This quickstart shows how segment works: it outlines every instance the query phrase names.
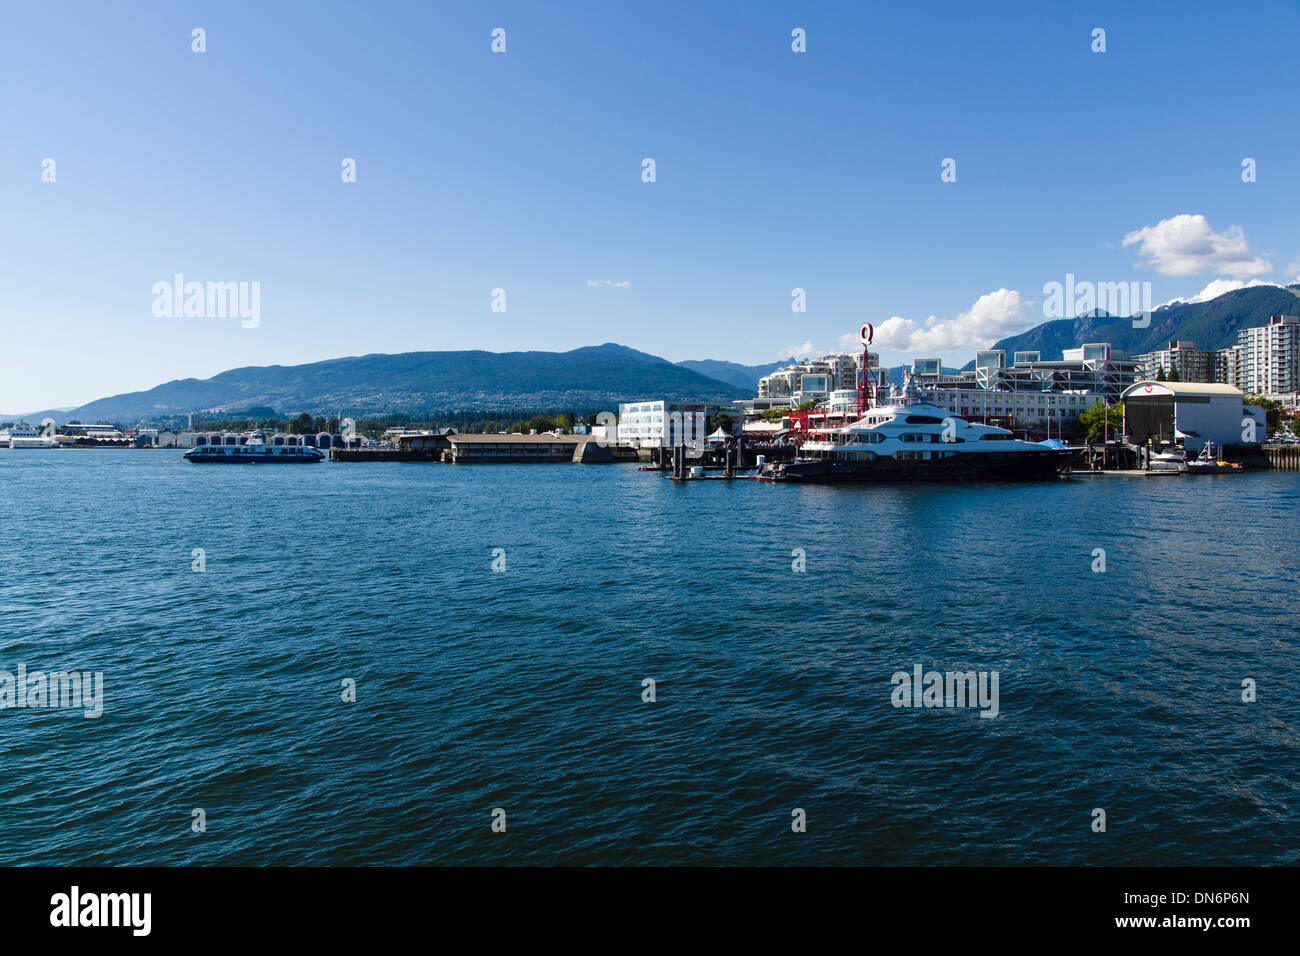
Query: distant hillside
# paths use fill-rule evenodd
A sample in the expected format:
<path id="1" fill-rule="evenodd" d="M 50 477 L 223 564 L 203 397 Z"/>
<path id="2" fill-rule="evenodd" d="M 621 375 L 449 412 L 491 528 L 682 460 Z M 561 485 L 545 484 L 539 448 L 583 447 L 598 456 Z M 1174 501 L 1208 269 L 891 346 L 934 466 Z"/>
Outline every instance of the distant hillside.
<path id="1" fill-rule="evenodd" d="M 436 411 L 535 408 L 616 408 L 618 402 L 643 398 L 719 402 L 752 396 L 752 390 L 708 377 L 655 356 L 612 343 L 560 353 L 536 351 L 523 352 L 447 351 L 365 355 L 294 366 L 247 367 L 224 372 L 206 380 L 188 379 L 169 382 L 146 391 L 108 397 L 65 411 L 43 413 L 62 423 L 71 420 L 128 422 L 193 412 L 225 412 L 263 405 L 285 414 L 334 414 L 341 410 L 345 415 L 420 414 Z"/>
<path id="2" fill-rule="evenodd" d="M 1148 328 L 1134 328 L 1131 317 L 1116 317 L 1102 313 L 1046 322 L 1021 334 L 998 341 L 992 348 L 1006 350 L 1009 362 L 1014 351 L 1039 350 L 1044 360 L 1058 360 L 1063 349 L 1076 347 L 1086 342 L 1107 342 L 1130 357 L 1160 348 L 1173 339 L 1192 340 L 1197 348 L 1212 350 L 1236 344 L 1239 329 L 1264 325 L 1270 315 L 1300 313 L 1300 286 L 1286 287 L 1258 286 L 1229 292 L 1207 302 L 1190 304 L 1180 303 L 1154 310 Z M 973 360 L 964 368 L 974 368 Z"/>
<path id="3" fill-rule="evenodd" d="M 746 366 L 728 362 L 711 360 L 678 362 L 680 366 L 688 367 L 717 379 L 733 383 L 747 390 L 750 398 L 756 394 L 759 379 L 782 367 L 797 364 L 798 360 L 793 358 L 782 361 L 758 366 Z M 911 370 L 911 364 L 889 367 L 889 382 L 902 386 L 904 373 Z M 956 375 L 959 369 L 943 366 L 943 374 Z"/>
<path id="4" fill-rule="evenodd" d="M 795 364 L 797 360 L 792 357 L 787 360 L 760 365 L 748 366 L 726 361 L 712 360 L 695 360 L 683 361 L 676 364 L 711 378 L 732 384 L 745 389 L 752 393 L 757 390 L 759 379 L 784 366 Z"/>

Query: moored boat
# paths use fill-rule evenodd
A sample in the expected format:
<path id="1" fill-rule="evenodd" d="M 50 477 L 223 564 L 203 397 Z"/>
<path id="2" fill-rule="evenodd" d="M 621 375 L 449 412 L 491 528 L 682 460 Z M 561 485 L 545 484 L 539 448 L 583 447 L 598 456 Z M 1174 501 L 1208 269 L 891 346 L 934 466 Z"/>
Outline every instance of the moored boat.
<path id="1" fill-rule="evenodd" d="M 1071 467 L 1081 450 L 1064 447 L 1058 442 L 1042 443 L 1018 439 L 1008 429 L 969 422 L 921 399 L 909 378 L 904 390 L 896 390 L 889 405 L 868 408 L 857 422 L 827 432 L 823 437 L 804 442 L 795 461 L 766 465 L 755 477 L 763 481 L 832 483 L 927 480 L 1053 480 Z"/>
<path id="2" fill-rule="evenodd" d="M 316 448 L 298 445 L 267 446 L 260 436 L 254 435 L 241 445 L 204 445 L 186 452 L 183 457 L 189 462 L 205 464 L 305 464 L 321 462 L 325 454 Z"/>
<path id="3" fill-rule="evenodd" d="M 1182 447 L 1171 445 L 1161 450 L 1151 453 L 1148 459 L 1148 471 L 1178 473 L 1185 473 L 1189 470 L 1185 451 Z"/>
<path id="4" fill-rule="evenodd" d="M 1189 473 L 1200 474 L 1229 474 L 1241 472 L 1243 468 L 1240 463 L 1226 461 L 1216 455 L 1213 443 L 1207 441 L 1196 459 L 1187 463 L 1187 469 Z"/>

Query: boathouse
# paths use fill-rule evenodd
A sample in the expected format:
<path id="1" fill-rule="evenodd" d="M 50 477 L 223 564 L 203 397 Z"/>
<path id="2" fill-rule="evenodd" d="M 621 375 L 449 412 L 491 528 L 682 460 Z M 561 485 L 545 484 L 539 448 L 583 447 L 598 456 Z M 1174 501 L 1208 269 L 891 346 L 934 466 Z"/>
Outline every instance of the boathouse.
<path id="1" fill-rule="evenodd" d="M 1267 435 L 1264 409 L 1245 405 L 1243 391 L 1227 384 L 1140 381 L 1126 388 L 1121 395 L 1124 406 L 1124 434 L 1133 445 L 1145 445 L 1149 440 L 1156 443 L 1180 441 L 1188 451 L 1199 451 L 1208 440 L 1218 446 L 1262 443 Z"/>

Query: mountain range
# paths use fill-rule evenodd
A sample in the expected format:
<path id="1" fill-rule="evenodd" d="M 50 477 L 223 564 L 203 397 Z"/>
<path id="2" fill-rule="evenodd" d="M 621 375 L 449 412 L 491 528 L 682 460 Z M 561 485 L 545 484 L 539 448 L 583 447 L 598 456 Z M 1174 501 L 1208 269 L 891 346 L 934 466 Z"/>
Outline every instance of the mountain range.
<path id="1" fill-rule="evenodd" d="M 12 419 L 130 423 L 191 413 L 235 414 L 253 408 L 287 417 L 300 412 L 327 415 L 340 412 L 353 417 L 403 413 L 418 416 L 454 410 L 487 412 L 526 409 L 613 409 L 621 402 L 644 398 L 719 403 L 754 397 L 758 379 L 795 359 L 753 366 L 715 360 L 672 362 L 613 342 L 564 352 L 439 351 L 365 355 L 292 366 L 270 366 L 233 369 L 204 380 L 178 379 L 147 390 L 108 397 L 77 407 L 14 415 Z M 1162 347 L 1171 339 L 1191 339 L 1199 349 L 1218 349 L 1235 343 L 1238 329 L 1266 324 L 1269 315 L 1300 313 L 1300 287 L 1259 286 L 1232 291 L 1202 303 L 1177 302 L 1153 311 L 1149 327 L 1135 328 L 1131 318 L 1098 313 L 1046 322 L 1021 334 L 1002 339 L 992 347 L 1008 351 L 1038 350 L 1046 360 L 1059 358 L 1063 350 L 1087 342 L 1106 342 L 1130 356 Z M 904 365 L 891 368 L 890 380 L 900 382 Z"/>
<path id="2" fill-rule="evenodd" d="M 1095 312 L 1073 318 L 1049 321 L 1025 332 L 998 341 L 991 348 L 1006 350 L 1009 361 L 1015 351 L 1039 350 L 1044 360 L 1059 359 L 1063 349 L 1076 347 L 1086 342 L 1107 342 L 1130 357 L 1165 347 L 1171 339 L 1191 340 L 1198 349 L 1215 350 L 1236 344 L 1239 329 L 1265 325 L 1270 315 L 1300 313 L 1300 284 L 1287 287 L 1257 286 L 1231 291 L 1205 302 L 1194 303 L 1176 302 L 1152 311 L 1150 326 L 1135 329 L 1132 317 L 1116 317 L 1103 312 Z M 973 360 L 964 367 L 974 368 Z"/>
<path id="3" fill-rule="evenodd" d="M 756 391 L 760 379 L 782 367 L 796 363 L 796 359 L 792 357 L 785 360 L 761 365 L 748 366 L 726 361 L 712 360 L 687 360 L 676 364 L 711 378 L 744 388 L 752 394 Z"/>
<path id="4" fill-rule="evenodd" d="M 618 344 L 610 343 L 563 352 L 440 351 L 366 355 L 291 366 L 246 367 L 226 371 L 204 380 L 190 378 L 169 382 L 148 390 L 103 398 L 75 408 L 31 413 L 23 417 L 32 421 L 48 416 L 61 424 L 71 420 L 129 423 L 197 412 L 225 414 L 256 408 L 285 415 L 301 413 L 371 416 L 399 413 L 418 415 L 436 411 L 495 411 L 550 408 L 583 410 L 617 408 L 619 402 L 643 398 L 720 403 L 753 396 L 753 388 L 711 378 L 691 369 Z"/>

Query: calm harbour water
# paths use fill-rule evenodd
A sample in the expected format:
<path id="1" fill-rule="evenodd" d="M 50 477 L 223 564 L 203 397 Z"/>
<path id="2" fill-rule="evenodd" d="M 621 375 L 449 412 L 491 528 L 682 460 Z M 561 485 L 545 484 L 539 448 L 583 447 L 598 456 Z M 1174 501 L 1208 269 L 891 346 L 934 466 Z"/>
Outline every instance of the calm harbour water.
<path id="1" fill-rule="evenodd" d="M 1300 860 L 1300 607 L 1296 537 L 1300 474 L 1145 479 L 1087 478 L 1044 484 L 819 488 L 713 481 L 681 486 L 630 466 L 470 466 L 334 463 L 286 468 L 196 468 L 171 451 L 1 451 L 0 464 L 0 670 L 101 670 L 106 688 L 102 718 L 68 710 L 0 709 L 0 864 L 1258 864 Z M 926 670 L 998 670 L 1001 714 L 891 707 L 891 675 L 920 663 Z M 790 832 L 794 807 L 807 810 L 807 833 Z M 1242 679 L 1258 681 L 1258 701 L 1241 702 Z M 492 808 L 506 809 L 507 832 L 491 832 Z M 192 809 L 206 811 L 207 833 L 191 832 Z M 1107 832 L 1091 832 L 1094 807 L 1106 809 Z M 641 702 L 645 677 L 657 680 L 657 702 Z M 341 701 L 343 679 L 356 680 L 357 702 Z M 1093 573 L 1094 548 L 1106 549 L 1106 573 Z M 792 571 L 794 548 L 806 551 L 807 573 Z M 206 572 L 192 571 L 194 548 L 206 551 Z M 505 571 L 492 571 L 493 548 L 505 548 Z"/>

